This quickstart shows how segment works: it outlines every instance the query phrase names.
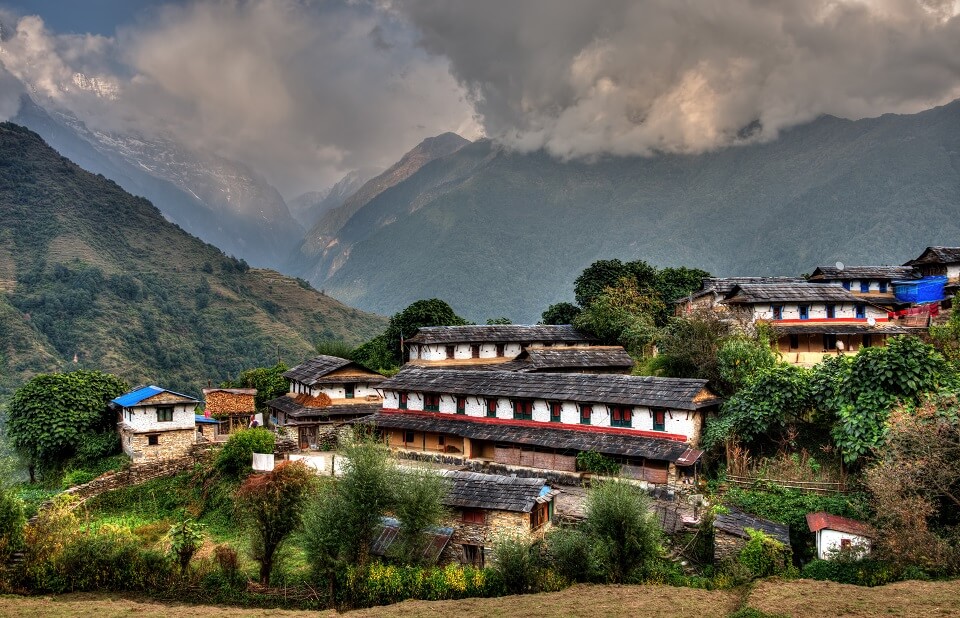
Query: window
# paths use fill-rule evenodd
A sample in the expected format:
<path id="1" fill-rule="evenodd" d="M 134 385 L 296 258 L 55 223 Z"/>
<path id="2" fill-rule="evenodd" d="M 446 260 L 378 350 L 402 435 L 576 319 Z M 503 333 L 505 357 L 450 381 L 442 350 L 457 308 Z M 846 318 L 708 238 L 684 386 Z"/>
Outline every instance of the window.
<path id="1" fill-rule="evenodd" d="M 588 405 L 580 405 L 580 423 L 588 425 L 591 424 L 592 410 L 592 406 Z"/>
<path id="2" fill-rule="evenodd" d="M 871 335 L 869 334 L 863 334 L 862 336 L 861 347 L 865 348 L 870 347 L 871 347 L 872 344 L 871 339 Z"/>
<path id="3" fill-rule="evenodd" d="M 779 320 L 783 319 L 783 305 L 773 305 L 772 310 L 773 320 Z"/>
<path id="4" fill-rule="evenodd" d="M 840 548 L 843 549 L 848 549 L 851 547 L 852 543 L 851 544 L 851 539 L 847 538 L 842 538 L 840 542 Z"/>
<path id="5" fill-rule="evenodd" d="M 454 358 L 455 346 L 450 345 L 452 346 L 446 346 L 445 351 L 446 349 L 446 358 L 448 359 L 452 359 Z"/>
<path id="6" fill-rule="evenodd" d="M 414 442 L 415 437 L 415 433 L 412 431 L 408 431 L 404 432 L 404 443 L 409 444 Z"/>
<path id="7" fill-rule="evenodd" d="M 548 520 L 548 505 L 545 503 L 541 504 L 537 504 L 531 512 L 531 530 L 536 530 L 542 527 Z"/>
<path id="8" fill-rule="evenodd" d="M 462 544 L 463 554 L 463 562 L 468 565 L 478 568 L 484 568 L 484 547 L 479 545 Z"/>
<path id="9" fill-rule="evenodd" d="M 832 351 L 836 349 L 837 343 L 837 336 L 834 334 L 823 334 L 823 347 L 825 351 Z"/>
<path id="10" fill-rule="evenodd" d="M 632 408 L 624 406 L 614 406 L 611 410 L 611 426 L 618 427 L 632 427 Z"/>
<path id="11" fill-rule="evenodd" d="M 478 345 L 471 345 L 471 357 L 475 359 L 480 357 L 480 346 Z"/>
<path id="12" fill-rule="evenodd" d="M 856 304 L 855 307 L 855 314 L 856 318 L 861 319 L 865 318 L 865 304 Z"/>
<path id="13" fill-rule="evenodd" d="M 828 319 L 832 319 L 836 317 L 836 307 L 832 304 L 827 304 L 826 307 L 826 316 Z"/>
<path id="14" fill-rule="evenodd" d="M 355 385 L 351 384 L 347 384 L 344 389 L 345 391 L 345 398 L 350 399 L 354 398 L 355 392 Z"/>
<path id="15" fill-rule="evenodd" d="M 841 284 L 844 289 L 849 291 L 851 289 L 851 285 L 849 281 L 845 281 Z"/>
<path id="16" fill-rule="evenodd" d="M 883 281 L 879 282 L 879 292 L 882 293 L 887 293 L 888 291 L 888 284 L 886 281 Z"/>
<path id="17" fill-rule="evenodd" d="M 513 409 L 514 413 L 513 418 L 516 420 L 532 420 L 532 406 L 533 402 L 530 400 L 513 400 Z"/>
<path id="18" fill-rule="evenodd" d="M 159 435 L 157 434 L 149 434 L 151 435 L 147 435 L 148 445 L 149 446 L 157 446 L 159 443 Z"/>
<path id="19" fill-rule="evenodd" d="M 562 403 L 558 402 L 551 402 L 550 405 L 550 422 L 561 422 Z"/>
<path id="20" fill-rule="evenodd" d="M 486 417 L 496 417 L 497 413 L 498 401 L 494 398 L 486 399 Z"/>
<path id="21" fill-rule="evenodd" d="M 408 408 L 408 392 L 400 392 L 398 395 L 398 408 L 404 410 Z"/>
<path id="22" fill-rule="evenodd" d="M 466 397 L 457 397 L 456 402 L 456 413 L 462 415 L 466 414 L 466 401 L 467 401 Z"/>
<path id="23" fill-rule="evenodd" d="M 863 293 L 869 293 L 870 283 L 867 279 L 867 281 L 861 281 L 860 284 L 860 292 Z"/>
<path id="24" fill-rule="evenodd" d="M 485 514 L 483 510 L 479 509 L 464 509 L 462 513 L 462 520 L 464 523 L 485 524 Z"/>
<path id="25" fill-rule="evenodd" d="M 656 431 L 665 431 L 665 410 L 653 410 L 653 429 Z"/>
<path id="26" fill-rule="evenodd" d="M 438 437 L 438 445 L 440 446 L 444 446 L 445 444 L 445 435 L 443 434 L 439 434 Z"/>
<path id="27" fill-rule="evenodd" d="M 503 357 L 505 354 L 505 345 L 503 344 L 497 344 L 496 347 L 496 356 L 499 357 Z"/>
<path id="28" fill-rule="evenodd" d="M 799 315 L 799 319 L 804 320 L 809 320 L 809 305 L 799 305 L 798 307 Z"/>
<path id="29" fill-rule="evenodd" d="M 796 334 L 790 334 L 789 337 L 790 350 L 795 350 L 799 348 L 799 336 Z"/>
<path id="30" fill-rule="evenodd" d="M 157 422 L 173 422 L 173 407 L 161 407 L 157 409 Z"/>
<path id="31" fill-rule="evenodd" d="M 440 405 L 440 396 L 435 394 L 424 394 L 424 410 L 438 412 Z"/>

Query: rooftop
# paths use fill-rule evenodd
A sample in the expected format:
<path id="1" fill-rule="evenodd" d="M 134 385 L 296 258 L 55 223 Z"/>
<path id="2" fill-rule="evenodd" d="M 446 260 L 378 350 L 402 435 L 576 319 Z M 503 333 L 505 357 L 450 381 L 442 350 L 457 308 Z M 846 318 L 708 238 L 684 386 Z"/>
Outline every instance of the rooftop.
<path id="1" fill-rule="evenodd" d="M 377 412 L 382 408 L 381 400 L 371 401 L 356 398 L 355 403 L 332 403 L 328 397 L 322 398 L 313 398 L 303 395 L 287 394 L 266 402 L 267 407 L 284 412 L 288 418 L 303 420 L 310 418 L 328 419 L 332 417 L 365 415 Z"/>
<path id="2" fill-rule="evenodd" d="M 832 515 L 825 512 L 816 512 L 806 514 L 806 521 L 811 532 L 817 532 L 824 529 L 833 530 L 870 538 L 875 538 L 877 532 L 869 525 L 860 521 L 840 516 Z"/>
<path id="3" fill-rule="evenodd" d="M 807 334 L 855 335 L 862 334 L 883 334 L 888 335 L 921 334 L 927 330 L 926 328 L 906 327 L 887 322 L 880 321 L 876 325 L 872 326 L 865 322 L 858 323 L 844 322 L 816 321 L 812 320 L 807 323 L 788 323 L 784 324 L 774 323 L 773 327 L 776 333 L 780 335 Z"/>
<path id="4" fill-rule="evenodd" d="M 706 388 L 707 380 L 603 374 L 551 373 L 524 373 L 504 371 L 450 370 L 444 369 L 430 370 L 406 368 L 380 385 L 382 390 L 411 391 L 458 395 L 492 396 L 510 398 L 525 398 L 628 405 L 694 410 L 720 403 L 720 399 Z"/>
<path id="5" fill-rule="evenodd" d="M 904 266 L 915 266 L 927 264 L 943 264 L 960 263 L 960 247 L 931 246 L 926 248 L 922 254 L 917 258 L 906 262 Z"/>
<path id="6" fill-rule="evenodd" d="M 343 358 L 325 355 L 321 355 L 310 359 L 292 368 L 283 374 L 283 377 L 311 386 L 322 383 L 376 382 L 385 379 L 381 375 L 371 371 L 352 361 Z M 352 372 L 327 378 L 332 372 L 348 368 L 352 370 Z"/>
<path id="7" fill-rule="evenodd" d="M 582 369 L 617 369 L 628 370 L 634 366 L 634 361 L 621 346 L 566 346 L 562 347 L 530 347 L 514 358 L 447 359 L 436 361 L 413 360 L 409 362 L 409 366 L 427 369 L 453 369 L 479 371 L 546 372 L 553 370 Z"/>
<path id="8" fill-rule="evenodd" d="M 369 423 L 381 428 L 444 433 L 471 439 L 525 445 L 560 450 L 583 451 L 595 450 L 603 454 L 676 462 L 680 465 L 688 465 L 696 461 L 702 452 L 690 448 L 686 443 L 676 439 L 650 437 L 646 435 L 630 435 L 630 430 L 615 431 L 604 428 L 562 428 L 538 422 L 490 422 L 485 419 L 470 419 L 448 415 L 410 412 L 381 412 L 354 422 Z"/>
<path id="9" fill-rule="evenodd" d="M 140 387 L 112 400 L 113 403 L 122 407 L 133 407 L 150 398 L 162 393 L 168 393 L 178 397 L 185 402 L 199 403 L 200 401 L 190 396 L 178 393 L 153 385 Z"/>
<path id="10" fill-rule="evenodd" d="M 731 291 L 738 285 L 747 284 L 763 285 L 793 283 L 804 283 L 806 280 L 802 278 L 788 277 L 767 277 L 749 276 L 751 277 L 703 278 L 700 290 L 692 294 L 693 298 L 698 298 L 707 294 L 714 293 L 723 296 L 727 295 Z M 674 302 L 682 302 L 690 297 L 686 296 L 679 299 Z"/>
<path id="11" fill-rule="evenodd" d="M 538 502 L 549 501 L 555 494 L 547 487 L 545 479 L 537 478 L 522 478 L 500 475 L 460 471 L 444 471 L 440 473 L 451 481 L 449 489 L 443 500 L 444 506 L 460 508 L 476 508 L 527 513 L 531 512 Z"/>
<path id="12" fill-rule="evenodd" d="M 858 280 L 886 280 L 915 278 L 920 275 L 910 266 L 846 266 L 841 269 L 835 266 L 822 266 L 816 268 L 810 276 L 810 281 L 827 280 L 833 281 Z"/>
<path id="13" fill-rule="evenodd" d="M 734 508 L 729 508 L 729 513 L 717 515 L 714 521 L 714 528 L 742 538 L 750 538 L 746 532 L 746 528 L 761 531 L 790 547 L 789 529 L 788 525 L 774 522 L 745 513 Z"/>
<path id="14" fill-rule="evenodd" d="M 236 395 L 250 395 L 255 396 L 257 393 L 257 389 L 253 388 L 206 388 L 201 390 L 204 396 L 214 393 L 219 392 Z"/>
<path id="15" fill-rule="evenodd" d="M 730 304 L 746 304 L 780 302 L 834 302 L 861 303 L 865 301 L 839 285 L 822 283 L 805 283 L 759 285 L 755 284 L 742 284 L 737 286 L 729 292 L 724 302 Z"/>
<path id="16" fill-rule="evenodd" d="M 374 538 L 370 547 L 370 554 L 381 556 L 389 556 L 391 547 L 399 535 L 400 527 L 399 520 L 389 517 L 382 517 L 380 525 L 374 534 Z M 431 527 L 424 531 L 425 545 L 422 556 L 423 563 L 432 564 L 437 562 L 444 548 L 452 536 L 454 531 L 452 527 Z"/>
<path id="17" fill-rule="evenodd" d="M 449 326 L 421 327 L 414 336 L 406 341 L 413 343 L 430 344 L 445 343 L 502 343 L 559 342 L 594 342 L 594 338 L 577 330 L 571 325 L 471 325 L 469 326 Z"/>

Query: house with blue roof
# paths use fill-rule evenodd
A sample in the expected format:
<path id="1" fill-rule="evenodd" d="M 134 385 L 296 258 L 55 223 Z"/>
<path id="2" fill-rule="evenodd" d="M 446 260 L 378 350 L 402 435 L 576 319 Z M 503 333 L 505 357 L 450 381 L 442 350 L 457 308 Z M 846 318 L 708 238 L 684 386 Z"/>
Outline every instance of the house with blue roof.
<path id="1" fill-rule="evenodd" d="M 156 386 L 151 385 L 138 388 L 112 400 L 111 405 L 118 413 L 118 425 L 123 451 L 135 461 L 150 459 L 170 459 L 188 455 L 191 447 L 196 441 L 195 412 L 199 399 Z"/>

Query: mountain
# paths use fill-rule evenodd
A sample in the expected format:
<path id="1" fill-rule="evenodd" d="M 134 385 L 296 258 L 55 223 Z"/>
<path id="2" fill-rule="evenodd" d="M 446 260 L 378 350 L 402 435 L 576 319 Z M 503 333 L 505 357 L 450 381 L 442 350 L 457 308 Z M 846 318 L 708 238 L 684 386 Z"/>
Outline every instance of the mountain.
<path id="1" fill-rule="evenodd" d="M 776 141 L 738 146 L 698 155 L 604 158 L 594 161 L 559 161 L 542 152 L 517 154 L 483 139 L 427 163 L 404 180 L 382 190 L 339 225 L 332 240 L 323 239 L 319 262 L 306 273 L 313 284 L 361 309 L 389 314 L 420 298 L 443 297 L 459 314 L 475 321 L 503 315 L 520 322 L 533 322 L 550 303 L 572 299 L 572 283 L 582 269 L 599 258 L 644 259 L 658 266 L 698 266 L 717 275 L 796 275 L 839 260 L 849 264 L 899 264 L 919 254 L 926 245 L 960 243 L 960 101 L 913 115 L 891 115 L 855 121 L 826 116 L 783 133 Z"/>
<path id="2" fill-rule="evenodd" d="M 383 172 L 382 168 L 363 168 L 350 172 L 328 190 L 307 192 L 287 202 L 288 209 L 295 220 L 308 230 L 314 226 L 325 212 L 340 207 L 353 194 L 357 191 L 369 180 Z"/>
<path id="3" fill-rule="evenodd" d="M 425 165 L 439 158 L 445 157 L 468 145 L 469 141 L 454 133 L 448 132 L 435 137 L 425 139 L 384 172 L 368 181 L 347 199 L 340 207 L 327 211 L 309 231 L 300 246 L 293 252 L 286 265 L 286 271 L 305 277 L 313 281 L 325 280 L 340 266 L 342 256 L 348 255 L 351 245 L 338 235 L 342 227 L 360 210 L 379 195 L 414 175 Z"/>
<path id="4" fill-rule="evenodd" d="M 46 110 L 24 95 L 19 113 L 11 120 L 35 131 L 64 156 L 74 161 L 86 170 L 106 176 L 131 193 L 146 197 L 159 207 L 166 217 L 191 233 L 222 248 L 228 253 L 260 266 L 276 267 L 288 255 L 291 238 L 297 241 L 303 236 L 303 228 L 294 220 L 277 190 L 245 166 L 212 154 L 189 149 L 171 139 L 146 137 L 142 135 L 94 130 L 70 113 L 54 109 Z M 99 92 L 96 82 L 84 83 L 90 89 Z"/>
<path id="5" fill-rule="evenodd" d="M 108 179 L 85 171 L 53 150 L 35 133 L 9 122 L 0 124 L 0 395 L 37 372 L 76 367 L 101 369 L 118 374 L 132 384 L 154 383 L 195 393 L 209 381 L 216 383 L 246 367 L 274 364 L 279 356 L 291 365 L 313 354 L 316 341 L 341 338 L 354 345 L 375 335 L 385 327 L 385 319 L 352 309 L 311 288 L 307 283 L 267 270 L 252 268 L 181 230 L 145 199 L 132 196 Z"/>

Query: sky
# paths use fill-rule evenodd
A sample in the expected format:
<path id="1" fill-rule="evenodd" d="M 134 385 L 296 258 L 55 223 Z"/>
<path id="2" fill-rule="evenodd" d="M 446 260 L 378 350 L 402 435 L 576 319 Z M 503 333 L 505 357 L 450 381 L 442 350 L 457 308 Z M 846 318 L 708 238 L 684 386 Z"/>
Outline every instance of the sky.
<path id="1" fill-rule="evenodd" d="M 776 137 L 783 130 L 827 114 L 853 119 L 891 113 L 913 113 L 960 98 L 960 0 L 726 0 L 719 4 L 689 0 L 483 0 L 0 0 L 0 120 L 15 115 L 21 92 L 28 92 L 43 105 L 68 110 L 96 129 L 165 137 L 244 163 L 268 179 L 287 197 L 329 186 L 353 168 L 389 166 L 423 138 L 452 130 L 472 140 L 485 136 L 522 152 L 543 149 L 561 159 L 588 159 L 603 155 L 655 155 L 662 152 L 697 153 Z"/>

